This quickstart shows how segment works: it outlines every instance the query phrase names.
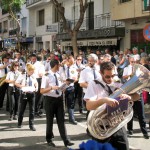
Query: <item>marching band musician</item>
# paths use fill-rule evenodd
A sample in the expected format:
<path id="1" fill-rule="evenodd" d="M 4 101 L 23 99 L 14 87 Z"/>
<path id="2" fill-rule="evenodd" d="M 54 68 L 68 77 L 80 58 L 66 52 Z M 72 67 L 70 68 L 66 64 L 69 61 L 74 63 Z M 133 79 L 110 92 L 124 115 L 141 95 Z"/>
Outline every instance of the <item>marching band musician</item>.
<path id="1" fill-rule="evenodd" d="M 94 110 L 98 108 L 100 106 L 104 104 L 106 104 L 109 106 L 114 107 L 120 104 L 119 103 L 117 100 L 108 97 L 109 95 L 113 93 L 113 92 L 118 86 L 118 82 L 116 86 L 114 82 L 113 84 L 113 79 L 115 75 L 115 65 L 111 62 L 103 62 L 100 66 L 100 72 L 101 78 L 98 79 L 90 82 L 87 88 L 84 98 L 86 102 L 86 106 L 88 110 Z M 120 129 L 111 136 L 110 137 L 103 140 L 96 139 L 95 137 L 91 137 L 96 141 L 104 143 L 104 142 L 108 142 L 113 145 L 112 146 L 118 150 L 129 150 L 129 146 L 127 138 L 127 133 L 126 135 L 125 127 L 124 127 Z M 121 94 L 120 97 L 122 99 L 131 99 L 131 97 L 129 95 L 125 94 Z M 132 99 L 138 99 L 140 95 L 134 94 L 132 95 Z"/>
<path id="2" fill-rule="evenodd" d="M 15 81 L 19 75 L 21 73 L 17 70 L 19 69 L 19 65 L 18 62 L 12 62 L 10 69 L 10 70 L 7 75 L 6 78 L 5 82 L 8 83 L 9 83 L 8 91 L 9 101 L 9 108 L 10 116 L 9 121 L 10 121 L 14 120 L 12 119 L 17 120 L 18 105 L 19 93 L 17 89 L 16 89 L 14 85 Z"/>
<path id="3" fill-rule="evenodd" d="M 74 112 L 75 102 L 75 98 L 74 96 L 75 92 L 74 87 L 74 83 L 72 82 L 76 82 L 78 78 L 78 73 L 75 67 L 74 66 L 74 57 L 71 55 L 70 54 L 67 58 L 66 63 L 59 71 L 60 75 L 64 81 L 67 80 L 68 80 L 69 85 L 68 86 L 66 90 L 65 91 L 65 98 L 67 106 L 69 117 L 69 122 L 72 124 L 77 125 L 77 121 L 75 121 Z"/>
<path id="4" fill-rule="evenodd" d="M 10 65 L 9 61 L 9 57 L 8 59 L 7 54 L 3 54 L 2 57 L 2 61 L 0 65 L 0 78 L 2 81 L 1 80 L 2 85 L 0 87 L 0 108 L 4 107 L 3 106 L 3 103 L 5 95 L 8 85 L 7 83 L 3 82 L 4 81 L 8 71 L 9 70 L 8 67 Z"/>
<path id="5" fill-rule="evenodd" d="M 79 111 L 81 113 L 83 113 L 83 90 L 81 86 L 79 85 L 78 81 L 74 83 L 75 91 L 75 98 L 78 99 Z M 76 58 L 76 63 L 75 61 L 74 68 L 75 66 L 77 73 L 78 71 L 78 80 L 80 76 L 80 72 L 85 68 L 85 65 L 82 64 L 82 56 L 80 55 L 79 54 Z"/>
<path id="6" fill-rule="evenodd" d="M 63 84 L 60 79 L 60 75 L 57 73 L 60 65 L 58 60 L 53 59 L 50 63 L 51 69 L 48 75 L 43 76 L 42 81 L 40 92 L 43 94 L 44 94 L 45 103 L 46 119 L 46 140 L 49 146 L 54 147 L 55 147 L 55 145 L 52 140 L 53 136 L 53 119 L 55 114 L 58 126 L 58 127 L 61 137 L 63 140 L 65 146 L 70 146 L 74 144 L 72 143 L 71 143 L 68 136 L 67 137 L 66 129 L 64 121 L 64 109 L 63 104 L 62 91 L 58 90 L 61 85 Z"/>
<path id="7" fill-rule="evenodd" d="M 25 64 L 23 60 L 21 58 L 21 53 L 20 52 L 16 52 L 15 55 L 15 59 L 13 59 L 19 63 L 19 70 L 21 71 L 25 69 Z"/>
<path id="8" fill-rule="evenodd" d="M 148 130 L 147 132 L 145 117 L 144 106 L 144 102 L 141 97 L 140 99 L 139 97 L 139 100 L 134 102 L 133 107 L 134 114 L 135 113 L 137 114 L 140 127 L 141 130 L 143 134 L 143 136 L 145 139 L 149 139 Z M 129 62 L 130 64 L 126 67 L 124 69 L 123 74 L 123 78 L 128 81 L 133 75 L 134 72 L 133 67 L 136 62 L 136 59 L 132 56 L 129 57 Z M 131 135 L 133 134 L 133 116 L 132 118 L 127 124 L 128 134 Z"/>
<path id="9" fill-rule="evenodd" d="M 42 57 L 41 56 L 37 56 L 34 54 L 32 54 L 31 57 L 31 62 L 29 63 L 33 64 L 34 68 L 35 68 L 34 73 L 35 76 L 37 80 L 39 88 L 38 86 L 38 90 L 35 95 L 35 116 L 37 117 L 41 117 L 41 112 L 40 108 L 42 101 L 42 94 L 40 93 L 40 89 L 42 78 L 42 77 L 45 73 L 45 71 L 44 64 L 43 66 L 41 59 L 42 61 Z"/>
<path id="10" fill-rule="evenodd" d="M 36 131 L 35 127 L 34 126 L 34 118 L 35 102 L 35 93 L 38 89 L 38 83 L 35 76 L 34 75 L 34 71 L 35 69 L 33 65 L 31 64 L 27 64 L 26 67 L 26 71 L 25 73 L 20 75 L 17 79 L 15 83 L 15 85 L 21 89 L 20 102 L 18 117 L 18 128 L 21 128 L 22 126 L 22 124 L 24 112 L 26 108 L 27 102 L 29 103 L 29 126 L 30 130 L 35 131 Z"/>

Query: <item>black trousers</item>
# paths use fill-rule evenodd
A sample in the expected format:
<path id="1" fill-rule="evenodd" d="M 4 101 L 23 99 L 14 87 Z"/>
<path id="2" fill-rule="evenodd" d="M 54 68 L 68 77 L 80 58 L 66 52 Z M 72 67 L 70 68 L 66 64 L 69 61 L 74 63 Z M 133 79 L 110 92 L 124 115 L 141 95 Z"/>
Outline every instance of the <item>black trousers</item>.
<path id="1" fill-rule="evenodd" d="M 42 104 L 43 96 L 40 92 L 41 82 L 42 78 L 37 78 L 38 86 L 38 90 L 35 95 L 35 113 L 38 113 L 40 110 Z"/>
<path id="2" fill-rule="evenodd" d="M 96 139 L 92 137 L 92 139 L 97 141 L 101 143 L 103 143 L 107 142 L 111 144 L 112 146 L 118 150 L 129 150 L 129 145 L 128 141 L 125 127 L 124 127 L 120 129 L 109 138 L 104 140 L 102 140 Z"/>
<path id="3" fill-rule="evenodd" d="M 77 97 L 78 100 L 79 110 L 83 110 L 83 90 L 79 83 L 77 82 L 74 83 L 75 93 L 75 100 Z"/>
<path id="4" fill-rule="evenodd" d="M 18 113 L 18 125 L 21 125 L 23 120 L 24 113 L 26 108 L 27 103 L 29 103 L 29 126 L 33 126 L 34 124 L 34 116 L 35 102 L 35 93 L 27 93 L 25 94 L 21 93 L 20 98 L 19 115 Z M 27 99 L 24 98 L 26 97 Z"/>
<path id="5" fill-rule="evenodd" d="M 58 97 L 58 98 L 48 96 L 44 96 L 45 103 L 46 119 L 46 141 L 49 142 L 52 140 L 53 132 L 53 120 L 55 115 L 57 121 L 59 132 L 63 141 L 65 141 L 69 139 L 66 132 L 66 129 L 64 121 L 64 112 L 63 101 L 62 97 Z"/>
<path id="6" fill-rule="evenodd" d="M 75 95 L 74 90 L 74 86 L 70 86 L 72 87 L 67 88 L 65 92 L 65 100 L 67 104 L 67 108 L 70 109 L 74 109 L 75 105 L 75 97 L 74 93 Z"/>
<path id="7" fill-rule="evenodd" d="M 6 91 L 8 87 L 8 83 L 4 83 L 1 87 L 0 85 L 0 108 L 4 107 L 3 106 L 4 99 Z M 10 106 L 7 106 L 8 105 L 10 104 L 8 103 L 6 103 L 6 106 L 6 107 L 10 108 L 8 107 Z"/>
<path id="8" fill-rule="evenodd" d="M 18 109 L 18 103 L 19 95 L 17 89 L 14 87 L 9 86 L 8 89 L 9 104 L 9 109 L 10 115 L 17 115 Z"/>
<path id="9" fill-rule="evenodd" d="M 144 105 L 144 101 L 142 100 L 138 101 L 135 101 L 133 105 L 133 111 L 137 114 L 139 122 L 140 128 L 143 134 L 147 134 L 146 123 L 145 118 Z M 132 119 L 128 122 L 127 127 L 128 130 L 133 130 L 133 116 Z"/>

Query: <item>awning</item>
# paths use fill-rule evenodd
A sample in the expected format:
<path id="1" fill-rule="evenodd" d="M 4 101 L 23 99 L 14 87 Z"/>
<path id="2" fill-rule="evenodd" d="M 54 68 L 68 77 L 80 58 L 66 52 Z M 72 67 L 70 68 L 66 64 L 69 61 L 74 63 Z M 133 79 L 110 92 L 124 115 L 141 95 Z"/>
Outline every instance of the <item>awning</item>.
<path id="1" fill-rule="evenodd" d="M 113 38 L 109 39 L 104 39 L 90 40 L 81 40 L 77 41 L 77 46 L 106 46 L 113 45 L 117 45 L 117 38 Z M 72 46 L 71 41 L 64 41 L 66 42 L 61 42 L 61 46 Z"/>

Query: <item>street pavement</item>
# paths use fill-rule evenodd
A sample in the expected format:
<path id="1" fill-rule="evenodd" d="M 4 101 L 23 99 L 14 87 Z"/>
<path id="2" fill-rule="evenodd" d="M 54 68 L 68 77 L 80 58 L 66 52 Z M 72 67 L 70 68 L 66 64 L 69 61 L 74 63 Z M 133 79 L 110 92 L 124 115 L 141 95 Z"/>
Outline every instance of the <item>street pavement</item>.
<path id="1" fill-rule="evenodd" d="M 1 111 L 0 109 L 0 150 L 65 150 L 69 149 L 65 147 L 59 133 L 55 118 L 54 121 L 53 131 L 54 133 L 54 143 L 56 144 L 56 148 L 52 148 L 48 146 L 45 139 L 46 127 L 46 123 L 45 114 L 40 118 L 35 118 L 35 126 L 37 130 L 38 131 L 32 131 L 29 129 L 28 120 L 28 110 L 26 110 L 25 115 L 23 122 L 23 127 L 21 128 L 17 128 L 17 122 L 16 120 L 10 121 L 8 121 L 9 115 L 7 114 L 10 114 L 4 110 L 6 109 L 2 109 Z M 78 145 L 84 141 L 86 141 L 90 138 L 86 135 L 86 123 L 85 114 L 81 114 L 76 111 L 75 114 L 77 122 L 78 120 L 78 125 L 73 125 L 68 123 L 68 118 L 67 114 L 66 117 L 65 115 L 67 132 L 72 141 L 76 144 L 69 148 L 76 149 L 80 146 Z M 131 137 L 127 138 L 129 139 L 130 148 L 136 150 L 149 150 L 150 148 L 149 144 L 150 140 L 148 139 L 149 140 L 144 139 L 139 127 L 138 121 L 134 121 L 134 133 Z"/>

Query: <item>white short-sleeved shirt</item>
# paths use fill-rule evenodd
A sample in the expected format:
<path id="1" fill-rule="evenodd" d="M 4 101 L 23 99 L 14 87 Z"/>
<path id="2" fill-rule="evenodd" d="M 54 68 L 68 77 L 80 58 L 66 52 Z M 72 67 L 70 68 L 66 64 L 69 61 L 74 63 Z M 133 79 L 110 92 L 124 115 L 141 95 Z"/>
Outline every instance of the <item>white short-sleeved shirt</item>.
<path id="1" fill-rule="evenodd" d="M 18 83 L 24 86 L 25 86 L 29 87 L 29 76 L 28 76 L 25 74 L 20 74 L 15 82 L 16 83 Z M 32 81 L 32 85 L 30 87 L 35 88 L 36 91 L 38 90 L 38 83 L 34 74 L 30 76 L 30 80 Z M 37 86 L 35 87 L 35 83 Z"/>
<path id="2" fill-rule="evenodd" d="M 128 66 L 124 68 L 123 75 L 123 76 L 127 76 L 132 74 L 133 72 L 133 67 L 130 65 L 128 65 Z M 129 77 L 127 80 L 129 80 L 131 78 Z"/>
<path id="3" fill-rule="evenodd" d="M 108 97 L 109 95 L 108 91 L 108 87 L 107 87 L 105 82 L 103 80 L 99 79 L 98 81 L 102 83 L 105 87 L 104 89 L 100 84 L 96 84 L 95 81 L 91 81 L 88 86 L 87 89 L 86 94 L 85 92 L 84 100 L 92 100 L 94 101 L 104 97 Z M 111 83 L 113 84 L 109 84 L 110 89 L 111 87 L 112 92 L 116 90 L 116 88 L 120 87 L 122 85 L 117 83 Z"/>
<path id="4" fill-rule="evenodd" d="M 50 70 L 48 75 L 46 77 L 46 75 L 42 77 L 41 89 L 42 88 L 44 88 L 42 89 L 47 88 L 51 86 L 56 86 L 56 80 L 54 74 L 56 74 L 56 75 L 58 82 L 58 86 L 61 86 L 62 84 L 60 77 L 60 75 L 58 73 L 54 73 Z M 62 94 L 62 92 L 61 91 L 57 91 L 60 93 L 58 94 L 57 95 L 55 90 L 51 90 L 47 93 L 42 94 L 46 96 L 56 97 L 60 97 Z"/>
<path id="5" fill-rule="evenodd" d="M 63 66 L 65 67 L 61 67 L 59 71 L 60 76 L 62 80 L 64 80 L 69 79 L 67 78 L 77 80 L 78 76 L 78 73 L 75 67 L 73 66 L 75 65 L 70 66 L 69 69 L 69 75 L 70 75 L 68 78 L 67 70 L 68 72 L 68 66 L 66 65 Z M 75 84 L 71 83 L 70 86 L 73 86 Z"/>
<path id="6" fill-rule="evenodd" d="M 84 83 L 85 82 L 89 83 L 90 81 L 94 80 L 93 68 L 90 68 L 89 66 L 87 67 L 83 70 L 81 71 L 79 79 L 79 83 Z M 100 73 L 96 70 L 95 69 L 96 79 L 101 78 L 101 77 Z M 83 92 L 86 93 L 86 88 L 83 88 Z"/>
<path id="7" fill-rule="evenodd" d="M 41 74 L 45 74 L 45 68 L 43 64 L 42 63 L 42 62 L 37 61 L 32 65 L 35 67 L 34 74 L 36 78 L 42 78 L 38 75 Z M 31 62 L 30 61 L 30 63 L 31 63 Z"/>
<path id="8" fill-rule="evenodd" d="M 0 69 L 0 78 L 4 77 L 5 75 L 5 69 Z M 3 66 L 3 64 L 0 64 L 0 66 Z"/>
<path id="9" fill-rule="evenodd" d="M 9 80 L 16 80 L 19 76 L 21 73 L 18 71 L 15 72 L 11 71 L 7 73 L 6 79 Z M 14 86 L 14 84 L 10 83 L 9 82 L 9 86 Z"/>

